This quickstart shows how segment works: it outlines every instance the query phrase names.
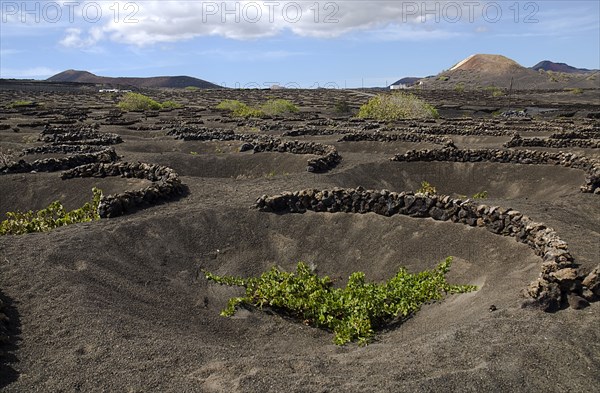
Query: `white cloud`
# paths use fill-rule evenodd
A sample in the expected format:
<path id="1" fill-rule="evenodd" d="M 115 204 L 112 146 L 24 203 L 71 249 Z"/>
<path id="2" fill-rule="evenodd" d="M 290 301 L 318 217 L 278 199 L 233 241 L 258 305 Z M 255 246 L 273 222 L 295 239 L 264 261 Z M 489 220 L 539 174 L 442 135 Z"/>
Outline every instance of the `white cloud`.
<path id="1" fill-rule="evenodd" d="M 89 33 L 84 34 L 86 24 L 81 20 L 77 27 L 71 27 L 61 42 L 64 46 L 79 48 L 96 44 L 99 40 L 107 38 L 113 41 L 136 46 L 143 46 L 187 40 L 203 36 L 217 36 L 238 40 L 251 40 L 275 36 L 288 32 L 301 37 L 334 38 L 354 32 L 380 31 L 390 25 L 392 32 L 386 36 L 401 40 L 428 37 L 445 39 L 444 28 L 454 29 L 455 24 L 445 23 L 452 19 L 456 20 L 456 12 L 461 13 L 458 21 L 468 22 L 469 10 L 452 8 L 461 2 L 447 1 L 357 1 L 353 0 L 329 1 L 170 1 L 102 2 L 102 21 L 94 24 Z"/>
<path id="2" fill-rule="evenodd" d="M 95 27 L 88 30 L 88 31 L 85 35 L 80 28 L 67 28 L 65 37 L 58 42 L 63 46 L 69 48 L 86 48 L 94 46 L 95 44 L 103 38 L 104 33 L 102 29 L 98 27 Z"/>

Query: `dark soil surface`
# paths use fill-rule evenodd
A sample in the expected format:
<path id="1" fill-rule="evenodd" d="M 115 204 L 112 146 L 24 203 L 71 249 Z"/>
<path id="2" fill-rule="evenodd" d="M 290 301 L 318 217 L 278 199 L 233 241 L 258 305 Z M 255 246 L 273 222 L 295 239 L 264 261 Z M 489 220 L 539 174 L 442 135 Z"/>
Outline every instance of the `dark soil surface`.
<path id="1" fill-rule="evenodd" d="M 114 146 L 122 161 L 156 163 L 173 168 L 190 190 L 184 198 L 142 209 L 130 215 L 64 227 L 45 233 L 0 237 L 0 292 L 10 340 L 1 347 L 0 389 L 7 392 L 316 392 L 595 391 L 600 384 L 600 301 L 581 310 L 567 309 L 552 313 L 522 308 L 522 290 L 539 275 L 542 261 L 528 246 L 479 228 L 427 219 L 337 213 L 269 214 L 251 208 L 259 196 L 309 188 L 358 187 L 396 191 L 416 190 L 425 179 L 442 194 L 470 196 L 485 189 L 489 195 L 484 204 L 514 208 L 556 229 L 581 267 L 589 270 L 600 262 L 600 196 L 578 191 L 585 178 L 584 171 L 556 166 L 481 163 L 389 162 L 392 155 L 414 149 L 442 147 L 427 143 L 393 142 L 337 142 L 345 131 L 424 132 L 434 129 L 508 131 L 527 137 L 547 137 L 558 131 L 596 130 L 600 139 L 600 120 L 587 117 L 600 111 L 597 95 L 529 91 L 511 99 L 519 107 L 553 108 L 555 114 L 574 112 L 567 118 L 547 113 L 532 119 L 503 118 L 492 113 L 507 109 L 506 99 L 467 93 L 422 91 L 418 93 L 440 109 L 441 118 L 432 123 L 417 120 L 375 125 L 335 112 L 335 103 L 345 101 L 354 109 L 369 99 L 370 91 L 294 90 L 264 91 L 253 90 L 147 91 L 154 99 L 180 102 L 183 108 L 153 113 L 116 113 L 117 96 L 72 88 L 20 91 L 13 86 L 1 91 L 0 125 L 0 146 L 4 154 L 43 144 L 36 140 L 46 123 L 57 127 L 70 118 L 75 124 L 99 124 L 98 132 L 119 133 L 125 142 Z M 442 302 L 427 305 L 411 319 L 378 333 L 375 341 L 366 347 L 333 345 L 333 334 L 267 312 L 240 310 L 232 319 L 219 316 L 228 299 L 241 292 L 205 281 L 201 269 L 224 275 L 257 276 L 275 264 L 289 271 L 301 260 L 343 284 L 350 273 L 363 270 L 370 281 L 388 280 L 402 266 L 413 272 L 433 267 L 448 256 L 455 256 L 448 278 L 451 283 L 479 285 L 477 292 L 449 296 Z M 9 211 L 39 209 L 58 199 L 71 209 L 89 200 L 94 185 L 108 194 L 144 187 L 149 181 L 114 177 L 60 180 L 60 172 L 0 174 L 0 219 Z M 307 154 L 239 152 L 240 141 L 183 141 L 166 134 L 169 130 L 187 125 L 335 145 L 343 160 L 334 169 L 320 174 L 306 172 Z M 301 107 L 300 113 L 274 119 L 240 120 L 212 108 L 223 99 L 236 99 L 253 104 L 273 97 L 290 99 Z M 511 135 L 447 134 L 459 148 L 501 148 Z M 331 131 L 331 135 L 281 137 L 286 129 Z M 37 106 L 9 108 L 14 100 L 32 100 Z M 563 149 L 598 158 L 598 149 Z"/>

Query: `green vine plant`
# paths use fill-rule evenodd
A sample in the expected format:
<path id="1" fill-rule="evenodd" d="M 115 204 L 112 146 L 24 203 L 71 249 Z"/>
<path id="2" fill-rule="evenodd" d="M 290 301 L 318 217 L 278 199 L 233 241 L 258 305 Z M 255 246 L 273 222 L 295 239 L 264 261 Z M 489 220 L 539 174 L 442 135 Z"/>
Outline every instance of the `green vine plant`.
<path id="1" fill-rule="evenodd" d="M 417 193 L 428 194 L 436 194 L 437 192 L 436 187 L 426 181 L 422 181 L 421 183 L 421 187 L 416 191 Z"/>
<path id="2" fill-rule="evenodd" d="M 239 307 L 257 308 L 261 309 L 265 307 L 284 315 L 290 316 L 312 326 L 333 331 L 335 344 L 340 345 L 355 341 L 360 345 L 366 345 L 374 338 L 375 330 L 397 321 L 401 321 L 417 312 L 423 304 L 443 299 L 444 294 L 464 293 L 476 290 L 477 286 L 467 285 L 449 285 L 446 280 L 446 274 L 449 270 L 452 262 L 452 256 L 448 258 L 433 269 L 411 274 L 402 267 L 394 277 L 381 284 L 365 282 L 365 273 L 357 272 L 350 275 L 348 283 L 345 288 L 334 288 L 332 280 L 327 276 L 320 278 L 304 263 L 299 262 L 295 273 L 288 273 L 274 267 L 259 277 L 246 279 L 232 276 L 220 276 L 204 271 L 205 276 L 208 280 L 223 285 L 245 287 L 245 296 L 230 299 L 226 308 L 221 312 L 221 316 L 233 316 Z"/>
<path id="3" fill-rule="evenodd" d="M 0 223 L 0 235 L 8 235 L 6 234 L 18 235 L 36 232 L 42 232 L 51 230 L 58 227 L 77 223 L 94 221 L 100 219 L 98 208 L 102 195 L 102 191 L 97 188 L 93 188 L 93 197 L 91 202 L 87 202 L 80 208 L 70 211 L 66 211 L 60 201 L 55 201 L 45 208 L 36 212 L 32 211 L 24 212 L 6 212 L 7 219 Z"/>

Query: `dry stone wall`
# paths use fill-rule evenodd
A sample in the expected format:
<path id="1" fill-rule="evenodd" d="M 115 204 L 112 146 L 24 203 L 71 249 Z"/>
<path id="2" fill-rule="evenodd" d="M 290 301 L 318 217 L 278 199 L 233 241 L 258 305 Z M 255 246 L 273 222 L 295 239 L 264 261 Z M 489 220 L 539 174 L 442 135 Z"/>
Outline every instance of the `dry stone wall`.
<path id="1" fill-rule="evenodd" d="M 312 172 L 324 172 L 333 168 L 341 161 L 341 157 L 334 146 L 311 142 L 289 141 L 283 141 L 279 139 L 264 135 L 238 134 L 232 131 L 216 130 L 211 130 L 205 127 L 199 128 L 193 128 L 181 127 L 170 131 L 169 130 L 168 135 L 175 136 L 176 139 L 207 141 L 231 141 L 233 140 L 246 142 L 240 148 L 241 152 L 252 150 L 254 153 L 267 152 L 276 152 L 298 154 L 307 154 L 316 155 L 320 157 L 309 159 L 307 165 L 307 171 Z"/>
<path id="2" fill-rule="evenodd" d="M 42 154 L 71 154 L 92 153 L 101 151 L 107 148 L 103 146 L 93 145 L 44 145 L 25 149 L 21 152 L 21 156 L 27 155 Z"/>
<path id="3" fill-rule="evenodd" d="M 472 162 L 491 162 L 536 165 L 558 165 L 582 170 L 587 173 L 585 184 L 580 187 L 581 192 L 600 194 L 600 161 L 595 159 L 571 153 L 559 152 L 551 152 L 528 150 L 475 149 L 459 149 L 446 148 L 442 149 L 437 149 L 411 150 L 405 153 L 394 156 L 391 160 L 402 162 L 427 161 Z"/>
<path id="4" fill-rule="evenodd" d="M 587 275 L 578 267 L 568 249 L 567 243 L 560 239 L 556 232 L 542 223 L 536 222 L 519 211 L 500 207 L 477 204 L 469 200 L 454 199 L 448 196 L 405 192 L 398 193 L 385 190 L 378 191 L 359 189 L 344 189 L 320 190 L 310 189 L 294 192 L 288 192 L 273 196 L 262 195 L 256 202 L 256 208 L 262 211 L 281 213 L 303 213 L 310 210 L 317 212 L 373 213 L 386 216 L 399 214 L 419 218 L 430 218 L 440 221 L 449 221 L 475 227 L 481 227 L 499 235 L 514 237 L 517 241 L 527 244 L 542 260 L 540 276 L 523 291 L 526 298 L 523 306 L 535 306 L 547 311 L 555 311 L 568 305 L 575 308 L 585 307 L 590 302 L 600 299 L 600 265 Z"/>
<path id="5" fill-rule="evenodd" d="M 273 139 L 269 141 L 255 141 L 248 146 L 243 146 L 242 149 L 248 149 L 251 147 L 254 153 L 265 152 L 265 151 L 289 153 L 296 154 L 305 154 L 318 155 L 319 157 L 309 159 L 307 163 L 307 171 L 312 172 L 325 172 L 335 167 L 340 162 L 342 158 L 339 154 L 334 146 L 311 142 L 289 141 L 282 141 L 277 139 Z"/>
<path id="6" fill-rule="evenodd" d="M 366 141 L 389 142 L 399 141 L 406 142 L 413 142 L 417 143 L 422 142 L 426 142 L 451 147 L 455 146 L 453 140 L 447 137 L 433 135 L 412 133 L 392 133 L 394 134 L 376 132 L 372 133 L 354 132 L 343 136 L 338 142 L 353 142 Z"/>
<path id="7" fill-rule="evenodd" d="M 129 191 L 113 195 L 103 196 L 100 202 L 98 210 L 101 218 L 111 218 L 132 212 L 141 207 L 154 204 L 179 197 L 187 193 L 187 187 L 183 185 L 177 173 L 171 168 L 155 164 L 118 162 L 120 163 L 98 163 L 80 166 L 65 172 L 61 175 L 62 179 L 68 179 L 78 177 L 98 177 L 117 176 L 150 180 L 152 184 L 139 190 Z"/>
<path id="8" fill-rule="evenodd" d="M 518 134 L 513 136 L 511 140 L 502 145 L 507 148 L 514 147 L 537 147 L 560 148 L 568 148 L 572 147 L 587 148 L 600 148 L 600 141 L 588 139 L 578 139 L 568 138 L 554 139 L 532 138 L 523 138 Z"/>
<path id="9" fill-rule="evenodd" d="M 93 153 L 87 153 L 77 154 L 61 158 L 49 158 L 36 160 L 30 163 L 22 159 L 17 162 L 12 162 L 7 165 L 0 168 L 0 174 L 35 172 L 51 172 L 70 169 L 79 166 L 94 163 L 108 163 L 116 161 L 118 157 L 113 148 L 104 148 L 106 149 Z"/>

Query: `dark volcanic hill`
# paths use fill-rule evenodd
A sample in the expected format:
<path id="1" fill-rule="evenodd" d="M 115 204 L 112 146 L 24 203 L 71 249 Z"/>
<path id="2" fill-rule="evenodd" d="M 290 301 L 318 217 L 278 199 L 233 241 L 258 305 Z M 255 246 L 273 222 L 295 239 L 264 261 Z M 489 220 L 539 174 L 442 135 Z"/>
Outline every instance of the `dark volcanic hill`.
<path id="1" fill-rule="evenodd" d="M 414 84 L 418 82 L 418 81 L 423 78 L 420 77 L 405 77 L 391 84 L 394 85 L 404 84 L 409 86 Z"/>
<path id="2" fill-rule="evenodd" d="M 85 71 L 71 70 L 67 70 L 51 77 L 46 80 L 50 82 L 66 82 L 89 83 L 116 86 L 122 86 L 142 88 L 176 88 L 195 87 L 203 89 L 214 88 L 222 88 L 222 87 L 204 80 L 187 76 L 170 76 L 148 77 L 144 78 L 140 77 L 108 77 L 98 76 L 92 73 Z"/>
<path id="3" fill-rule="evenodd" d="M 565 63 L 558 63 L 547 60 L 545 60 L 536 64 L 535 66 L 531 67 L 532 69 L 538 71 L 540 70 L 567 73 L 588 73 L 593 72 L 598 70 L 593 70 L 582 68 L 577 68 L 569 65 Z"/>
<path id="4" fill-rule="evenodd" d="M 447 70 L 433 77 L 426 78 L 422 80 L 427 87 L 438 89 L 456 89 L 457 87 L 471 89 L 478 89 L 490 87 L 508 89 L 512 83 L 514 89 L 526 89 L 557 90 L 574 87 L 585 88 L 596 88 L 597 83 L 594 74 L 557 73 L 549 74 L 542 70 L 536 70 L 525 67 L 513 60 L 501 55 L 485 54 L 477 54 L 468 57 Z"/>

